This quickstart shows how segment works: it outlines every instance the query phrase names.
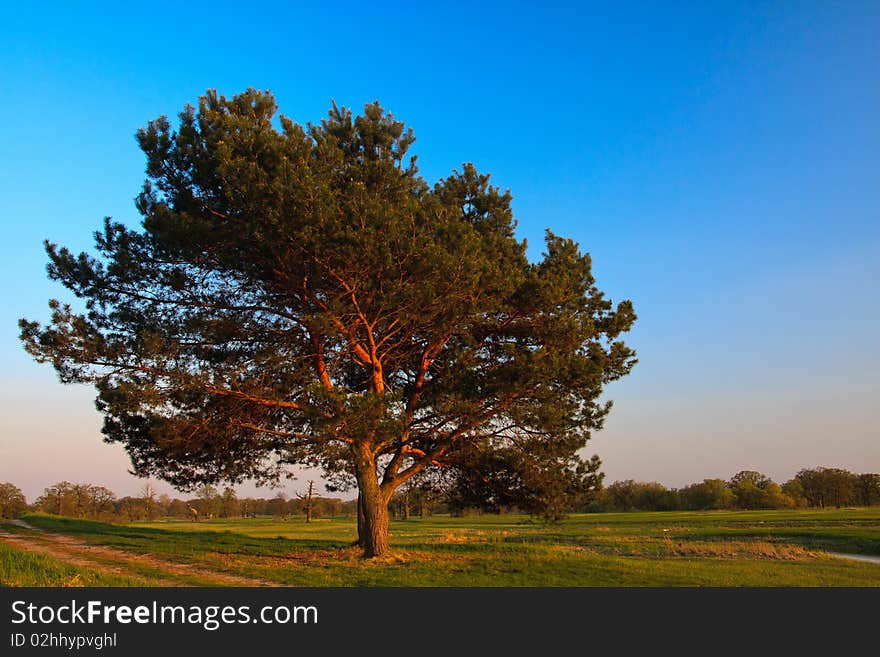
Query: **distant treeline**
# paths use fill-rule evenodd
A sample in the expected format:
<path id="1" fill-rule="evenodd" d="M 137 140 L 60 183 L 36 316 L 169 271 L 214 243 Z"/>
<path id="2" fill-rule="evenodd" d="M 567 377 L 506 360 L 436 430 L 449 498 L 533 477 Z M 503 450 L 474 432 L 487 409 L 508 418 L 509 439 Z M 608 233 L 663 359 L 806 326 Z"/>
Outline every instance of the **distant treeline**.
<path id="1" fill-rule="evenodd" d="M 743 510 L 756 509 L 816 508 L 854 506 L 869 506 L 880 504 L 880 474 L 871 473 L 857 474 L 842 469 L 818 467 L 799 471 L 793 478 L 781 485 L 757 471 L 741 471 L 728 480 L 709 479 L 677 489 L 667 488 L 658 482 L 617 481 L 601 489 L 587 505 L 586 511 L 621 511 L 640 510 L 645 511 L 739 509 Z"/>
<path id="2" fill-rule="evenodd" d="M 357 514 L 356 502 L 318 496 L 288 499 L 282 492 L 271 498 L 239 498 L 233 488 L 227 488 L 222 492 L 211 486 L 203 486 L 194 497 L 184 499 L 174 498 L 166 494 L 158 494 L 149 484 L 143 488 L 140 495 L 119 497 L 106 487 L 87 484 L 76 484 L 64 481 L 49 487 L 29 506 L 21 491 L 12 484 L 0 484 L 0 513 L 5 517 L 11 517 L 28 510 L 44 512 L 64 516 L 129 522 L 154 520 L 160 518 L 175 518 L 199 521 L 216 518 L 252 517 L 269 515 L 287 518 L 293 515 L 304 515 L 309 504 L 312 518 Z"/>
<path id="3" fill-rule="evenodd" d="M 728 480 L 708 479 L 678 489 L 668 488 L 657 482 L 617 481 L 593 491 L 568 511 L 575 512 L 772 509 L 868 506 L 880 504 L 880 473 L 856 474 L 842 469 L 818 467 L 799 471 L 793 478 L 781 485 L 757 471 L 741 471 Z M 270 498 L 239 498 L 232 487 L 221 491 L 211 486 L 203 486 L 193 498 L 180 499 L 157 493 L 150 485 L 144 486 L 140 495 L 119 497 L 105 487 L 88 484 L 75 484 L 64 481 L 49 487 L 29 506 L 20 488 L 10 483 L 0 483 L 0 517 L 10 518 L 29 510 L 65 516 L 129 522 L 173 518 L 195 521 L 218 518 L 273 516 L 283 519 L 299 516 L 314 518 L 357 515 L 357 501 L 318 496 L 288 498 L 282 492 Z M 392 514 L 402 518 L 443 513 L 464 515 L 474 510 L 458 505 L 440 490 L 421 485 L 399 492 L 391 502 Z M 505 512 L 517 512 L 516 508 L 504 508 Z"/>

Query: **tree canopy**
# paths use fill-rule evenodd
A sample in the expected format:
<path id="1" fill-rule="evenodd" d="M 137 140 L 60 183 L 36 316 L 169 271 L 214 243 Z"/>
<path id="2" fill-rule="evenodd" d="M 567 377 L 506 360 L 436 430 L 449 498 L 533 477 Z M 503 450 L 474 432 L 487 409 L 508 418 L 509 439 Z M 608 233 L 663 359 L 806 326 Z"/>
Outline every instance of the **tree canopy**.
<path id="1" fill-rule="evenodd" d="M 23 493 L 18 487 L 8 482 L 4 482 L 0 484 L 0 519 L 13 518 L 26 509 L 27 504 Z"/>
<path id="2" fill-rule="evenodd" d="M 125 446 L 137 475 L 160 477 L 181 488 L 207 483 L 276 480 L 298 463 L 322 468 L 336 486 L 357 482 L 360 498 L 359 537 L 368 557 L 387 550 L 387 504 L 396 488 L 421 471 L 466 462 L 459 455 L 474 448 L 513 462 L 512 453 L 549 455 L 567 468 L 611 408 L 599 400 L 604 385 L 630 372 L 635 353 L 618 338 L 636 319 L 630 301 L 614 304 L 596 287 L 589 258 L 574 241 L 547 232 L 545 252 L 539 262 L 528 262 L 525 241 L 516 240 L 510 193 L 501 191 L 470 163 L 430 186 L 409 154 L 414 134 L 375 102 L 357 116 L 335 104 L 321 124 L 303 126 L 278 113 L 273 95 L 252 89 L 228 99 L 211 90 L 181 113 L 176 129 L 164 115 L 136 133 L 147 160 L 147 178 L 135 204 L 144 220 L 137 231 L 109 218 L 95 235 L 95 252 L 77 255 L 48 241 L 49 275 L 84 301 L 82 310 L 53 300 L 50 324 L 21 320 L 23 345 L 39 362 L 52 362 L 63 382 L 89 382 L 96 385 L 105 439 Z"/>

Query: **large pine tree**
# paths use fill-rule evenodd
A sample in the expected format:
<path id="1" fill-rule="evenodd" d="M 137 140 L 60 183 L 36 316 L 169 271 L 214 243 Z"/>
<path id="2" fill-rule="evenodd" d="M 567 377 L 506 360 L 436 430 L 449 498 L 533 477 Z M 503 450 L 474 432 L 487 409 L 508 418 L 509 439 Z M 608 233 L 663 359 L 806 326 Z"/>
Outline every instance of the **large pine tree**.
<path id="1" fill-rule="evenodd" d="M 547 233 L 544 258 L 531 264 L 515 234 L 510 199 L 470 164 L 430 187 L 420 176 L 409 151 L 414 135 L 377 104 L 368 104 L 360 117 L 335 105 L 320 125 L 301 126 L 282 115 L 276 128 L 276 104 L 271 94 L 251 90 L 229 99 L 211 91 L 180 114 L 177 130 L 162 116 L 137 133 L 147 160 L 147 179 L 137 201 L 143 227 L 136 231 L 108 219 L 96 236 L 96 254 L 75 254 L 48 242 L 49 274 L 85 302 L 77 310 L 53 300 L 50 325 L 21 320 L 23 345 L 39 361 L 52 362 L 64 382 L 91 382 L 97 387 L 106 440 L 123 444 L 137 474 L 162 478 L 181 488 L 207 483 L 277 479 L 297 464 L 321 467 L 334 482 L 356 481 L 359 494 L 359 539 L 367 557 L 388 550 L 388 503 L 395 489 L 420 472 L 450 464 L 480 463 L 484 458 L 456 458 L 465 450 L 497 451 L 513 463 L 512 451 L 541 455 L 541 462 L 570 463 L 610 408 L 598 401 L 603 385 L 630 372 L 635 354 L 617 338 L 636 319 L 630 301 L 613 305 L 595 286 L 589 259 L 573 241 Z"/>

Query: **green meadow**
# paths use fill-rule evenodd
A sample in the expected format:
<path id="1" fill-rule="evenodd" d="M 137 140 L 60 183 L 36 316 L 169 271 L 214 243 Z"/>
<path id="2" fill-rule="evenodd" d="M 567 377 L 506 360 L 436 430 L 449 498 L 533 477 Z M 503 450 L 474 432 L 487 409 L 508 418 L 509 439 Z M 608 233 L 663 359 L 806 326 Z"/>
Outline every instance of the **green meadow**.
<path id="1" fill-rule="evenodd" d="M 0 544 L 0 583 L 9 586 L 114 585 L 459 586 L 880 586 L 880 564 L 835 557 L 832 553 L 880 557 L 880 508 L 831 510 L 676 512 L 578 514 L 550 526 L 519 515 L 441 516 L 392 521 L 390 556 L 364 561 L 353 543 L 357 532 L 352 518 L 317 519 L 307 525 L 300 517 L 285 521 L 268 517 L 249 519 L 217 519 L 203 522 L 161 521 L 124 525 L 36 514 L 23 517 L 27 527 L 5 523 L 3 530 L 16 541 L 11 547 Z"/>
<path id="2" fill-rule="evenodd" d="M 101 571 L 80 568 L 47 556 L 13 548 L 0 542 L 0 586 L 57 587 L 92 586 L 137 586 L 147 584 L 136 578 L 115 576 Z"/>

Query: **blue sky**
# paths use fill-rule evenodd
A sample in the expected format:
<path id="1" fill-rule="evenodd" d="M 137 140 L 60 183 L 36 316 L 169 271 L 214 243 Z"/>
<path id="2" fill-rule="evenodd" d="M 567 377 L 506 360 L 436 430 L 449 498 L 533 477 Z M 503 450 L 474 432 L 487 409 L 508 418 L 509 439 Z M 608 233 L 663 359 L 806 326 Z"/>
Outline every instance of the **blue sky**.
<path id="1" fill-rule="evenodd" d="M 599 285 L 614 298 L 632 298 L 640 318 L 629 338 L 642 361 L 629 378 L 608 388 L 616 409 L 588 447 L 602 456 L 609 480 L 633 478 L 676 485 L 756 468 L 781 481 L 814 464 L 879 472 L 880 312 L 880 6 L 877 2 L 705 3 L 502 3 L 262 4 L 251 10 L 233 2 L 170 4 L 48 4 L 0 7 L 0 142 L 3 154 L 0 200 L 3 295 L 0 299 L 0 362 L 3 368 L 0 435 L 0 481 L 14 481 L 31 497 L 61 478 L 101 483 L 126 494 L 143 484 L 127 474 L 122 448 L 101 443 L 90 390 L 62 387 L 49 367 L 35 365 L 18 346 L 16 319 L 44 318 L 47 298 L 64 294 L 45 278 L 44 238 L 83 250 L 105 214 L 136 225 L 132 200 L 142 184 L 144 163 L 133 133 L 158 114 L 174 115 L 210 87 L 230 96 L 250 86 L 273 91 L 283 112 L 299 122 L 320 121 L 332 100 L 358 110 L 375 98 L 415 130 L 421 173 L 432 182 L 468 160 L 512 192 L 520 233 L 539 256 L 544 228 L 575 238 L 592 254 Z"/>

